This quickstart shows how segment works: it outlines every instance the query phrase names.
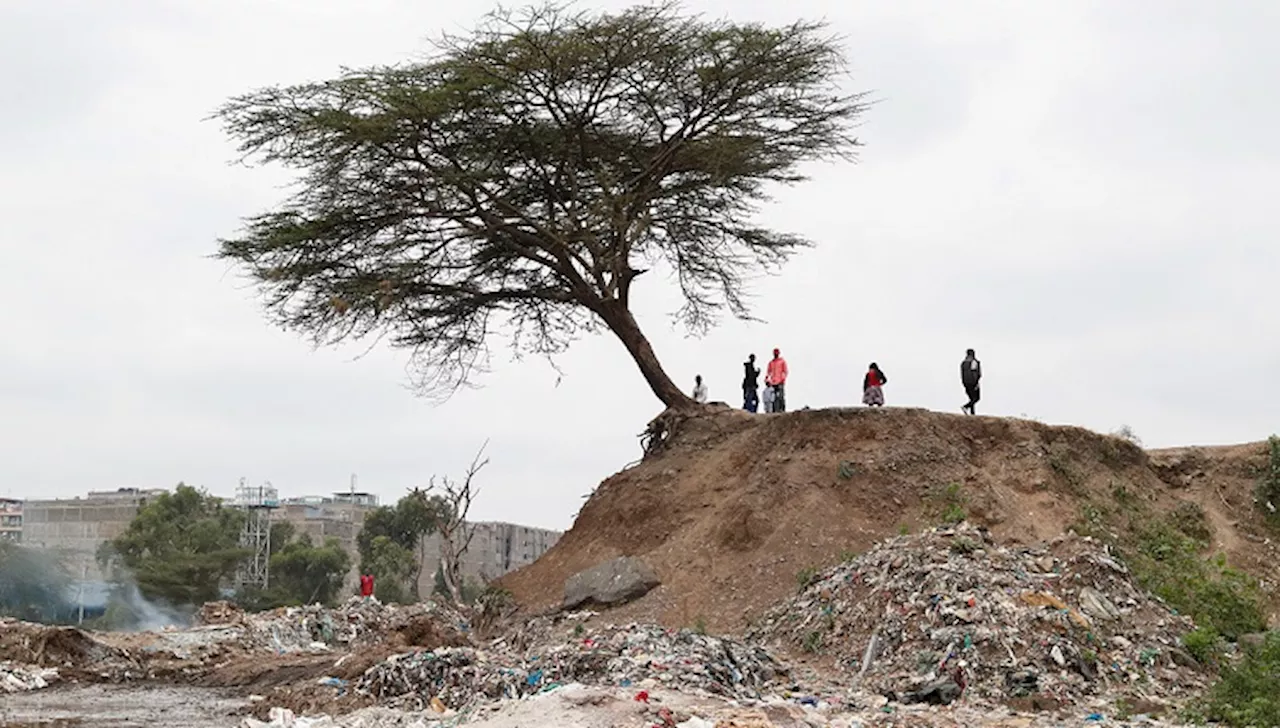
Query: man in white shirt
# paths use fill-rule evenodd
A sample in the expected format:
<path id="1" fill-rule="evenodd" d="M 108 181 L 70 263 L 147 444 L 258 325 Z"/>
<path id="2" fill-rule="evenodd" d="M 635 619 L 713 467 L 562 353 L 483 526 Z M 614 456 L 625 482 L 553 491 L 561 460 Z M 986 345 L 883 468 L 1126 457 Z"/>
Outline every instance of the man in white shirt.
<path id="1" fill-rule="evenodd" d="M 693 399 L 700 403 L 706 403 L 708 398 L 707 388 L 703 382 L 701 375 L 695 375 L 695 386 L 693 392 Z"/>

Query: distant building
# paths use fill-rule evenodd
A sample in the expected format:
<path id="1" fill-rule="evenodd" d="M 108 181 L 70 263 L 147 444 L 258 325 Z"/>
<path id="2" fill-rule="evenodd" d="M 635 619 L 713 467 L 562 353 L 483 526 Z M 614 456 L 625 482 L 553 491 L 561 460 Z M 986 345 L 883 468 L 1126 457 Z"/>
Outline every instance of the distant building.
<path id="1" fill-rule="evenodd" d="M 272 516 L 273 520 L 293 522 L 297 533 L 308 533 L 317 546 L 329 538 L 336 538 L 350 556 L 352 566 L 344 583 L 352 590 L 358 582 L 359 554 L 357 540 L 366 515 L 380 506 L 374 494 L 353 491 L 336 493 L 331 496 L 307 496 L 281 499 Z M 480 522 L 472 525 L 476 530 L 469 549 L 462 559 L 463 577 L 484 583 L 534 561 L 549 549 L 560 536 L 559 532 L 504 523 Z M 440 542 L 438 535 L 426 537 L 423 552 L 426 561 L 419 584 L 419 593 L 425 595 L 432 593 L 439 558 Z"/>
<path id="2" fill-rule="evenodd" d="M 106 581 L 95 560 L 99 545 L 122 534 L 143 505 L 166 489 L 121 488 L 115 491 L 90 492 L 83 498 L 17 501 L 0 499 L 0 538 L 20 539 L 28 546 L 54 552 L 74 578 L 94 582 Z M 353 591 L 357 582 L 359 559 L 357 539 L 366 515 L 380 506 L 376 495 L 352 490 L 325 496 L 281 497 L 270 511 L 271 522 L 289 521 L 297 534 L 307 533 L 318 546 L 330 538 L 336 539 L 350 556 L 352 565 L 345 581 L 349 591 Z M 462 571 L 465 578 L 484 583 L 535 561 L 559 539 L 561 532 L 496 522 L 477 522 L 469 550 L 463 556 Z M 425 558 L 419 588 L 422 595 L 431 594 L 439 558 L 440 537 L 433 535 L 424 540 Z"/>
<path id="3" fill-rule="evenodd" d="M 0 540 L 19 542 L 23 541 L 23 520 L 24 504 L 22 500 L 5 498 L 0 498 Z"/>
<path id="4" fill-rule="evenodd" d="M 379 507 L 377 495 L 360 492 L 343 492 L 328 496 L 307 496 L 281 499 L 278 507 L 272 513 L 272 521 L 287 521 L 293 524 L 297 534 L 308 533 L 315 545 L 322 545 L 329 538 L 336 538 L 351 558 L 351 566 L 344 582 L 353 588 L 358 582 L 359 557 L 357 539 L 367 513 Z"/>
<path id="5" fill-rule="evenodd" d="M 99 545 L 122 534 L 142 506 L 150 499 L 166 491 L 162 489 L 121 488 L 115 491 L 91 491 L 83 498 L 24 501 L 22 515 L 22 539 L 25 545 L 54 552 L 73 576 L 98 581 L 104 578 L 97 564 L 96 555 Z"/>
<path id="6" fill-rule="evenodd" d="M 461 569 L 464 579 L 480 583 L 486 583 L 535 561 L 554 545 L 562 534 L 557 531 L 536 528 L 501 522 L 477 522 L 470 525 L 475 531 L 468 549 L 463 555 Z M 425 539 L 426 562 L 419 583 L 419 594 L 426 595 L 431 594 L 435 584 L 435 575 L 439 563 L 440 537 L 433 534 Z"/>

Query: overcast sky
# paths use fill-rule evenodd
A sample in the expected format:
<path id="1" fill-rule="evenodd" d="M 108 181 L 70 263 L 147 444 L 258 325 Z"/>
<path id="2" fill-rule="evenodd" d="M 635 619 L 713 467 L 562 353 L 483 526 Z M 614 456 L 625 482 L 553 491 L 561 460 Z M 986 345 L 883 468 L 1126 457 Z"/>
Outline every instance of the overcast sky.
<path id="1" fill-rule="evenodd" d="M 1280 4 L 1266 0 L 859 2 L 691 1 L 689 9 L 772 23 L 825 16 L 847 39 L 855 90 L 872 90 L 881 101 L 865 118 L 861 164 L 816 167 L 812 182 L 780 193 L 761 218 L 773 227 L 809 235 L 818 245 L 754 288 L 760 324 L 727 323 L 705 339 L 688 339 L 664 317 L 677 303 L 667 280 L 642 278 L 634 294 L 641 319 L 669 371 L 683 387 L 703 373 L 713 397 L 737 403 L 742 358 L 780 346 L 791 363 L 790 407 L 855 404 L 866 364 L 874 358 L 889 376 L 888 403 L 957 412 L 964 400 L 957 368 L 966 346 L 977 347 L 985 367 L 983 412 L 1112 430 L 1127 423 L 1151 447 L 1258 440 L 1277 430 L 1280 407 L 1280 217 L 1272 210 L 1280 167 L 1280 55 L 1273 50 Z M 209 115 L 226 97 L 260 86 L 325 79 L 343 67 L 410 60 L 439 30 L 465 31 L 491 4 L 405 0 L 6 0 L 0 3 L 0 136 L 5 146 L 0 172 L 0 494 L 50 498 L 124 486 L 167 487 L 181 480 L 229 495 L 239 477 L 272 482 L 287 496 L 344 490 L 354 472 L 361 486 L 390 501 L 434 473 L 459 473 L 487 437 L 491 459 L 475 516 L 565 529 L 588 491 L 639 454 L 635 435 L 659 407 L 619 343 L 606 336 L 583 341 L 559 362 L 564 380 L 543 361 L 498 362 L 483 386 L 437 407 L 407 391 L 404 351 L 314 350 L 303 338 L 271 328 L 238 273 L 207 257 L 243 218 L 281 199 L 282 172 L 232 166 L 233 148 Z"/>

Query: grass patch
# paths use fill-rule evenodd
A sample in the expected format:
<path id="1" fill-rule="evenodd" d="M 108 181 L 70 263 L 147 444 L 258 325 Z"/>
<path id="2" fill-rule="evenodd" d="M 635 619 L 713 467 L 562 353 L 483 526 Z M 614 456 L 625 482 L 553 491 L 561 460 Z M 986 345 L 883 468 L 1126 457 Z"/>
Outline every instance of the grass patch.
<path id="1" fill-rule="evenodd" d="M 1272 528 L 1280 529 L 1280 437 L 1273 435 L 1268 440 L 1268 460 L 1259 478 L 1255 493 L 1255 500 L 1265 519 Z"/>
<path id="2" fill-rule="evenodd" d="M 798 590 L 802 591 L 816 582 L 820 571 L 815 566 L 809 566 L 800 570 L 796 575 Z"/>
<path id="3" fill-rule="evenodd" d="M 1206 545 L 1211 541 L 1212 534 L 1206 513 L 1200 505 L 1194 502 L 1184 501 L 1173 510 L 1168 517 L 1169 523 L 1180 532 L 1192 539 Z"/>
<path id="4" fill-rule="evenodd" d="M 839 463 L 837 470 L 838 477 L 843 480 L 850 480 L 857 472 L 855 464 L 852 461 L 844 460 Z"/>
<path id="5" fill-rule="evenodd" d="M 817 653 L 821 648 L 823 643 L 823 634 L 817 630 L 813 630 L 806 634 L 802 641 L 802 648 L 805 653 Z"/>
<path id="6" fill-rule="evenodd" d="M 1072 453 L 1070 445 L 1063 441 L 1053 442 L 1048 449 L 1048 463 L 1051 470 L 1075 491 L 1082 487 L 1085 479 L 1083 475 L 1072 461 Z"/>
<path id="7" fill-rule="evenodd" d="M 1222 639 L 1214 630 L 1199 627 L 1194 630 L 1182 636 L 1181 641 L 1182 645 L 1190 655 L 1203 665 L 1216 665 L 1223 652 L 1223 644 Z"/>
<path id="8" fill-rule="evenodd" d="M 1080 536 L 1087 536 L 1104 540 L 1109 540 L 1112 536 L 1108 527 L 1108 513 L 1106 509 L 1091 502 L 1086 501 L 1081 504 L 1078 520 L 1071 526 Z"/>
<path id="9" fill-rule="evenodd" d="M 966 507 L 968 499 L 959 483 L 952 483 L 934 490 L 925 497 L 931 504 L 931 509 L 942 525 L 953 525 L 961 523 L 967 519 Z"/>
<path id="10" fill-rule="evenodd" d="M 1114 501 L 1123 508 L 1133 508 L 1139 505 L 1137 494 L 1129 488 L 1127 483 L 1113 480 L 1111 493 Z"/>
<path id="11" fill-rule="evenodd" d="M 1224 668 L 1220 679 L 1209 692 L 1205 717 L 1231 726 L 1280 726 L 1280 632 L 1269 632 L 1261 645 L 1246 647 L 1240 661 Z"/>
<path id="12" fill-rule="evenodd" d="M 1128 549 L 1125 556 L 1139 584 L 1163 599 L 1176 610 L 1191 617 L 1200 628 L 1206 629 L 1234 641 L 1241 635 L 1265 629 L 1266 624 L 1257 581 L 1246 573 L 1227 567 L 1224 555 L 1205 560 L 1200 554 L 1207 543 L 1182 532 L 1171 518 L 1164 518 L 1139 528 L 1134 546 Z"/>

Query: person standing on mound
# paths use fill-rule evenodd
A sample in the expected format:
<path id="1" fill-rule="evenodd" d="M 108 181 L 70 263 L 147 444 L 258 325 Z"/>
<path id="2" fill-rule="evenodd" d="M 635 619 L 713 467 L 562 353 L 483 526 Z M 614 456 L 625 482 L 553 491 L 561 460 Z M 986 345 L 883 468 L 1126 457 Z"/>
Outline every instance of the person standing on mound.
<path id="1" fill-rule="evenodd" d="M 781 413 L 786 411 L 785 398 L 785 386 L 788 375 L 788 368 L 786 360 L 780 354 L 780 350 L 776 347 L 773 351 L 773 357 L 767 366 L 766 379 L 766 386 L 772 390 L 772 408 L 765 411 Z"/>
<path id="2" fill-rule="evenodd" d="M 879 367 L 877 363 L 872 362 L 864 378 L 863 387 L 863 404 L 870 407 L 883 406 L 884 400 L 883 385 L 887 383 L 887 378 Z"/>
<path id="3" fill-rule="evenodd" d="M 756 358 L 755 354 L 750 354 L 744 365 L 744 378 L 742 382 L 744 402 L 743 409 L 754 414 L 759 407 L 758 385 L 760 370 L 755 364 Z"/>
<path id="4" fill-rule="evenodd" d="M 962 412 L 971 415 L 976 415 L 975 407 L 980 398 L 980 380 L 982 376 L 981 362 L 976 358 L 975 350 L 971 348 L 967 350 L 965 359 L 961 362 L 961 378 L 968 400 L 966 404 L 962 406 Z"/>

